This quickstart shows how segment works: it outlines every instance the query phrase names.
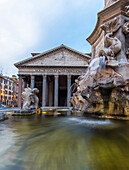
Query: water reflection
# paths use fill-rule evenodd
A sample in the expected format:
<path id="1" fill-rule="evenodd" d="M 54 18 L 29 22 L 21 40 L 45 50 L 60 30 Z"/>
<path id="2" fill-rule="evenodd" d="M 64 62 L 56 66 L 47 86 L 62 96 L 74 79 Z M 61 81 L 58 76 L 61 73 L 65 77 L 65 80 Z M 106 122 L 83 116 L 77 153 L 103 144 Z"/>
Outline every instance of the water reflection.
<path id="1" fill-rule="evenodd" d="M 48 118 L 37 116 L 39 117 L 23 118 L 12 118 L 0 124 L 0 142 L 1 146 L 0 151 L 0 170 L 12 170 L 16 169 L 27 170 L 41 170 L 89 170 L 93 169 L 97 170 L 104 169 L 129 169 L 129 163 L 128 159 L 129 155 L 129 123 L 125 121 L 121 121 L 99 120 L 86 118 L 68 117 L 48 117 Z"/>

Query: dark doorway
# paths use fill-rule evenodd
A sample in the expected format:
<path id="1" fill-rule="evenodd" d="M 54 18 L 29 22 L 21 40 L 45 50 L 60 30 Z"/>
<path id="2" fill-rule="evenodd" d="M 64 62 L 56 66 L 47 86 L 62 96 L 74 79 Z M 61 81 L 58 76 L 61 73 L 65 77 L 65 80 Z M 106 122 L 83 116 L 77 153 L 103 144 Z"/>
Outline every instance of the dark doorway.
<path id="1" fill-rule="evenodd" d="M 47 78 L 48 86 L 47 84 L 48 88 L 48 92 L 46 98 L 48 98 L 48 106 L 54 106 L 54 76 L 48 76 L 48 80 Z"/>
<path id="2" fill-rule="evenodd" d="M 42 76 L 35 76 L 35 88 L 38 88 L 39 92 L 38 94 L 39 100 L 39 107 L 43 106 L 42 105 L 42 80 L 43 80 Z"/>
<path id="3" fill-rule="evenodd" d="M 59 106 L 67 106 L 67 76 L 59 76 L 59 94 L 58 98 Z"/>

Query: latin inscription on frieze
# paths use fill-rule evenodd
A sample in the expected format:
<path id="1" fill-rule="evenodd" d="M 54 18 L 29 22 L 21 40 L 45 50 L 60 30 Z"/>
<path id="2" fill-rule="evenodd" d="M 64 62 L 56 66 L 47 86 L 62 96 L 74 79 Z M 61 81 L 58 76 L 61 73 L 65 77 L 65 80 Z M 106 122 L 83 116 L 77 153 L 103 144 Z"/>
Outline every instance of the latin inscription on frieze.
<path id="1" fill-rule="evenodd" d="M 70 69 L 72 70 L 67 69 L 69 70 L 63 69 L 57 69 L 59 70 L 53 69 L 49 69 L 51 70 L 47 69 L 46 70 L 44 69 L 35 69 L 34 72 L 43 73 L 64 73 L 62 74 L 67 73 L 81 73 L 85 71 L 80 70 L 76 70 Z"/>

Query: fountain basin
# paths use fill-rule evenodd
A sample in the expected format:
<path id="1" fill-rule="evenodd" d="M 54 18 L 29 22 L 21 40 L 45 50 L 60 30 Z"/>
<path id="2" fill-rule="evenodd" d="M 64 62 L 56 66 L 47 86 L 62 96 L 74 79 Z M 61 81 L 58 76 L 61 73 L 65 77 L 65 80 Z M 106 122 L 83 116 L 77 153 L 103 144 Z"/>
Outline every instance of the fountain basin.
<path id="1" fill-rule="evenodd" d="M 85 117 L 79 117 L 73 116 L 69 117 L 46 117 L 35 115 L 31 117 L 13 117 L 1 123 L 0 130 L 0 142 L 1 146 L 0 153 L 0 169 L 41 169 L 47 170 L 48 169 L 60 169 L 64 170 L 68 169 L 72 170 L 85 169 L 112 169 L 115 167 L 118 169 L 129 169 L 129 164 L 128 160 L 129 152 L 129 121 L 124 121 L 114 120 L 100 119 Z"/>

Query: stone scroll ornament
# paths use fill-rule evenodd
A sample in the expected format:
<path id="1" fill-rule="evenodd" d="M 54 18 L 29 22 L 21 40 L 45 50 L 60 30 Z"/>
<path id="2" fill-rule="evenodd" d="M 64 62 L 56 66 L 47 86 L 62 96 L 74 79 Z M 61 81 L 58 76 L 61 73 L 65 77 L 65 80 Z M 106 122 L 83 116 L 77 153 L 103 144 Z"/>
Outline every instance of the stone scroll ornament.
<path id="1" fill-rule="evenodd" d="M 129 32 L 129 21 L 125 23 L 123 27 L 123 30 L 124 34 L 128 34 Z"/>
<path id="2" fill-rule="evenodd" d="M 129 5 L 127 6 L 125 6 L 125 12 L 126 16 L 128 16 L 129 18 Z"/>
<path id="3" fill-rule="evenodd" d="M 118 17 L 116 18 L 115 18 L 112 20 L 103 24 L 102 26 L 101 24 L 101 27 L 104 31 L 105 32 L 104 43 L 104 48 L 105 49 L 101 50 L 100 49 L 99 56 L 105 56 L 107 59 L 107 57 L 111 57 L 115 58 L 115 57 L 121 50 L 121 42 L 118 38 L 114 36 L 114 32 L 115 34 L 119 29 L 121 26 L 119 19 L 119 17 Z"/>
<path id="4" fill-rule="evenodd" d="M 28 87 L 29 88 L 25 88 L 24 92 L 22 93 L 23 105 L 22 110 L 27 111 L 25 110 L 37 109 L 38 107 L 39 100 L 37 96 L 37 95 L 39 92 L 40 91 L 36 88 L 32 89 Z"/>
<path id="5" fill-rule="evenodd" d="M 129 33 L 129 21 L 125 22 L 125 23 L 123 27 L 123 32 L 125 35 Z M 129 16 L 129 6 L 125 6 L 125 14 L 128 18 Z"/>

